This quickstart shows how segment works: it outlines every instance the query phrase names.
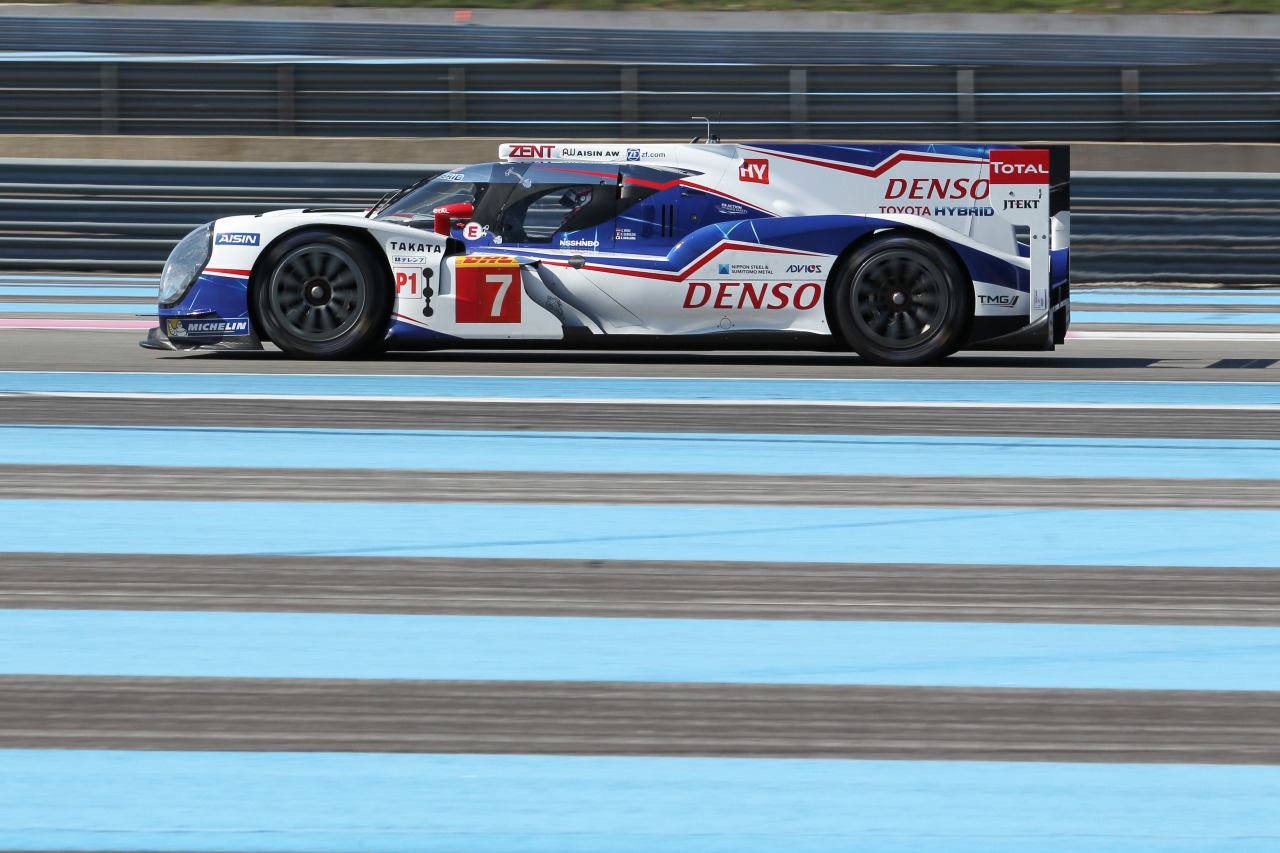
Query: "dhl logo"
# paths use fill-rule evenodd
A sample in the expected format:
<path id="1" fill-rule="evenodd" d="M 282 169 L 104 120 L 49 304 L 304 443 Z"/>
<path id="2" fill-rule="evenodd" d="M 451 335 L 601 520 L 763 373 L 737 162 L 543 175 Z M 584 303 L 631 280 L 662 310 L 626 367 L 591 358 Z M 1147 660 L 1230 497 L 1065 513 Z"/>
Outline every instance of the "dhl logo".
<path id="1" fill-rule="evenodd" d="M 490 255 L 473 255 L 459 258 L 456 265 L 459 267 L 482 266 L 518 266 L 519 262 L 514 257 Z"/>

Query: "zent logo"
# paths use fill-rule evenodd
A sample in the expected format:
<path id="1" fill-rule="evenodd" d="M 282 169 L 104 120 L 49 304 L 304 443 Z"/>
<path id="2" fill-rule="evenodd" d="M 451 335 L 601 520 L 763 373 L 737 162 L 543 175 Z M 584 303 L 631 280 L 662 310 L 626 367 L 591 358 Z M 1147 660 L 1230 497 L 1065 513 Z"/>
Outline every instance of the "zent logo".
<path id="1" fill-rule="evenodd" d="M 260 242 L 260 235 L 257 233 L 218 233 L 215 238 L 215 245 L 230 245 L 253 246 L 259 246 Z"/>
<path id="2" fill-rule="evenodd" d="M 1012 150 L 990 150 L 989 155 L 991 184 L 1045 184 L 1049 182 L 1049 151 L 1044 149 L 1014 149 Z"/>
<path id="3" fill-rule="evenodd" d="M 511 147 L 509 155 L 510 158 L 550 158 L 554 150 L 554 145 L 548 144 L 544 145 L 524 144 L 518 144 Z"/>
<path id="4" fill-rule="evenodd" d="M 739 168 L 739 181 L 746 182 L 769 184 L 769 161 L 762 159 L 745 159 Z"/>
<path id="5" fill-rule="evenodd" d="M 500 256 L 472 256 L 459 259 L 456 266 L 456 323 L 463 324 L 521 323 L 521 293 L 519 264 L 513 258 Z"/>

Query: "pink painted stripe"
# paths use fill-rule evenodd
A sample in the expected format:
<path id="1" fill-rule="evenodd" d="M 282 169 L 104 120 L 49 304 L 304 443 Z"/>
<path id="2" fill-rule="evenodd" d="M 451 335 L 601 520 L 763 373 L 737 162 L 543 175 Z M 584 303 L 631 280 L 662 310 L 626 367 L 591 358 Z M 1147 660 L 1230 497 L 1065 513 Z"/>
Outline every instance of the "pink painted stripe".
<path id="1" fill-rule="evenodd" d="M 35 329 L 148 329 L 157 325 L 157 320 L 137 319 L 100 319 L 0 318 L 0 328 Z"/>

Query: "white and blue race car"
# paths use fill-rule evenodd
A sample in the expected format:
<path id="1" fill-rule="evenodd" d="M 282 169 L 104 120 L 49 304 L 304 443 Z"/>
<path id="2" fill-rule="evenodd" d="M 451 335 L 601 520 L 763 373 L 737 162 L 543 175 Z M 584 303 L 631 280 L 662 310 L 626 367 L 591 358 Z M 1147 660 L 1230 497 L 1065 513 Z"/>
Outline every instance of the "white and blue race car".
<path id="1" fill-rule="evenodd" d="M 933 361 L 961 349 L 1048 350 L 1063 342 L 1069 319 L 1069 166 L 1067 149 L 941 145 L 504 143 L 499 161 L 456 168 L 388 195 L 368 210 L 293 210 L 223 218 L 198 228 L 177 244 L 163 269 L 157 327 L 142 345 L 158 348 L 259 348 L 265 340 L 297 358 L 339 358 L 371 351 L 542 342 L 602 347 L 780 346 L 815 349 L 850 348 L 875 363 L 907 365 Z"/>

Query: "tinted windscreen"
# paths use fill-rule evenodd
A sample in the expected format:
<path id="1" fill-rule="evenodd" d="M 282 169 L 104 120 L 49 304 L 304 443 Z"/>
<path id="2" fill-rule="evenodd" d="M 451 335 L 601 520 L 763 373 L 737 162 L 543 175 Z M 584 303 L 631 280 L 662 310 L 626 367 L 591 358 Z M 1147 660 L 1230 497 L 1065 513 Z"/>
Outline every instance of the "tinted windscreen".
<path id="1" fill-rule="evenodd" d="M 433 222 L 435 209 L 449 204 L 470 203 L 477 209 L 493 207 L 493 201 L 500 202 L 520 178 L 519 171 L 510 168 L 505 175 L 501 164 L 483 164 L 445 173 L 395 199 L 383 209 L 377 212 L 373 218 L 409 225 Z"/>

